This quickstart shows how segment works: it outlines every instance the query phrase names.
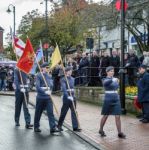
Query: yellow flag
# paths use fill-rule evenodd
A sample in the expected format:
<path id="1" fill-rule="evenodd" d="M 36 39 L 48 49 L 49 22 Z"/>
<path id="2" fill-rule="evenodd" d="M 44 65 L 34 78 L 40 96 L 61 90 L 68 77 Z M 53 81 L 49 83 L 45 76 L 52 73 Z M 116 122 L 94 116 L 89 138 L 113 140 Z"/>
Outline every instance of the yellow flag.
<path id="1" fill-rule="evenodd" d="M 55 67 L 62 59 L 61 56 L 58 45 L 57 45 L 51 57 L 51 68 L 50 66 L 51 69 Z"/>

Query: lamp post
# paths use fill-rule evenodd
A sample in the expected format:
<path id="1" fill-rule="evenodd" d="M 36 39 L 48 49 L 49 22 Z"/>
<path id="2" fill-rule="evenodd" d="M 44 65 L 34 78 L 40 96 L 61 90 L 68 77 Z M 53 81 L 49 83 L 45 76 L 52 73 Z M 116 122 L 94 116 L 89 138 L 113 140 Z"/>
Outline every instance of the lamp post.
<path id="1" fill-rule="evenodd" d="M 48 45 L 48 0 L 45 0 L 45 30 L 46 36 L 45 34 L 46 38 L 46 42 Z M 48 48 L 47 46 L 46 53 L 46 62 L 48 62 Z"/>
<path id="2" fill-rule="evenodd" d="M 11 4 L 8 6 L 7 12 L 10 13 L 12 12 L 10 8 L 11 6 L 13 9 L 13 21 L 14 25 L 13 23 L 14 30 L 13 28 L 14 32 L 13 30 L 13 36 L 15 36 L 15 24 L 16 26 L 15 21 L 15 6 Z"/>
<path id="3" fill-rule="evenodd" d="M 125 49 L 124 51 L 125 43 L 125 0 L 121 0 L 121 56 L 120 71 L 120 98 L 121 102 L 122 114 L 126 114 L 125 101 L 125 77 L 124 62 L 124 53 Z"/>
<path id="4" fill-rule="evenodd" d="M 49 62 L 48 61 L 48 50 L 49 46 L 48 41 L 48 0 L 44 0 L 45 2 L 45 41 L 44 45 L 45 53 L 44 51 L 45 61 Z M 42 2 L 39 4 L 43 4 L 43 2 Z M 50 1 L 51 3 L 51 0 Z"/>

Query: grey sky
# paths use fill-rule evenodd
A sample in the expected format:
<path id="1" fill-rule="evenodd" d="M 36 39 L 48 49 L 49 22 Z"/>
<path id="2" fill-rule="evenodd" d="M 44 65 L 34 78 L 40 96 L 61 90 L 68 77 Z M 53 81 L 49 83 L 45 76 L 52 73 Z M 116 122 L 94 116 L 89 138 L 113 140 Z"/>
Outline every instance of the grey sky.
<path id="1" fill-rule="evenodd" d="M 45 12 L 45 5 L 42 5 L 39 3 L 45 0 L 0 0 L 0 21 L 1 19 L 0 25 L 3 29 L 4 27 L 4 44 L 6 44 L 5 40 L 6 34 L 9 32 L 10 28 L 11 25 L 13 29 L 13 13 L 8 14 L 6 11 L 8 8 L 9 4 L 11 4 L 15 5 L 16 9 L 16 29 L 17 29 L 20 23 L 22 16 L 26 14 L 27 12 L 32 10 L 35 9 L 39 9 L 40 12 L 43 13 Z M 50 3 L 48 3 L 48 9 L 50 9 Z M 100 0 L 93 0 L 96 2 L 102 1 Z M 108 0 L 102 0 L 105 2 Z M 59 0 L 54 0 L 57 1 Z M 12 11 L 12 6 L 11 9 Z"/>

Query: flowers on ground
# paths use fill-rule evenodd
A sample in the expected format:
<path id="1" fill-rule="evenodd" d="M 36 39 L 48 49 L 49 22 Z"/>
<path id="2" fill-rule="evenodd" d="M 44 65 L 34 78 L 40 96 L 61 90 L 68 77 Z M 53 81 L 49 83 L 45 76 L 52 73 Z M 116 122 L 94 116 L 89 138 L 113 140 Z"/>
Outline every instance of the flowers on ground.
<path id="1" fill-rule="evenodd" d="M 125 95 L 136 96 L 138 91 L 137 92 L 137 87 L 133 86 L 129 86 L 125 88 L 125 92 L 127 94 Z"/>

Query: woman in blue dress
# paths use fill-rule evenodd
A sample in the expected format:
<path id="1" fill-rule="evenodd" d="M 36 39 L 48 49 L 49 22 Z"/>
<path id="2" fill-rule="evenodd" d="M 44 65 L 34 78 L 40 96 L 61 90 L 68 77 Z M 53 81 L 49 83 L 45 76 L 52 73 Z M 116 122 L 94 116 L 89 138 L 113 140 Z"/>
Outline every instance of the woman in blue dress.
<path id="1" fill-rule="evenodd" d="M 118 137 L 120 138 L 124 138 L 126 137 L 124 133 L 122 132 L 121 131 L 121 119 L 120 121 L 121 108 L 120 101 L 118 93 L 119 84 L 118 79 L 113 77 L 114 75 L 114 67 L 112 66 L 110 66 L 106 68 L 107 77 L 104 79 L 103 80 L 103 84 L 105 92 L 104 102 L 103 105 L 101 114 L 103 115 L 103 116 L 100 123 L 100 128 L 99 133 L 102 137 L 107 135 L 105 133 L 103 130 L 103 128 L 109 115 L 114 115 L 115 117 L 116 126 L 118 131 Z"/>

